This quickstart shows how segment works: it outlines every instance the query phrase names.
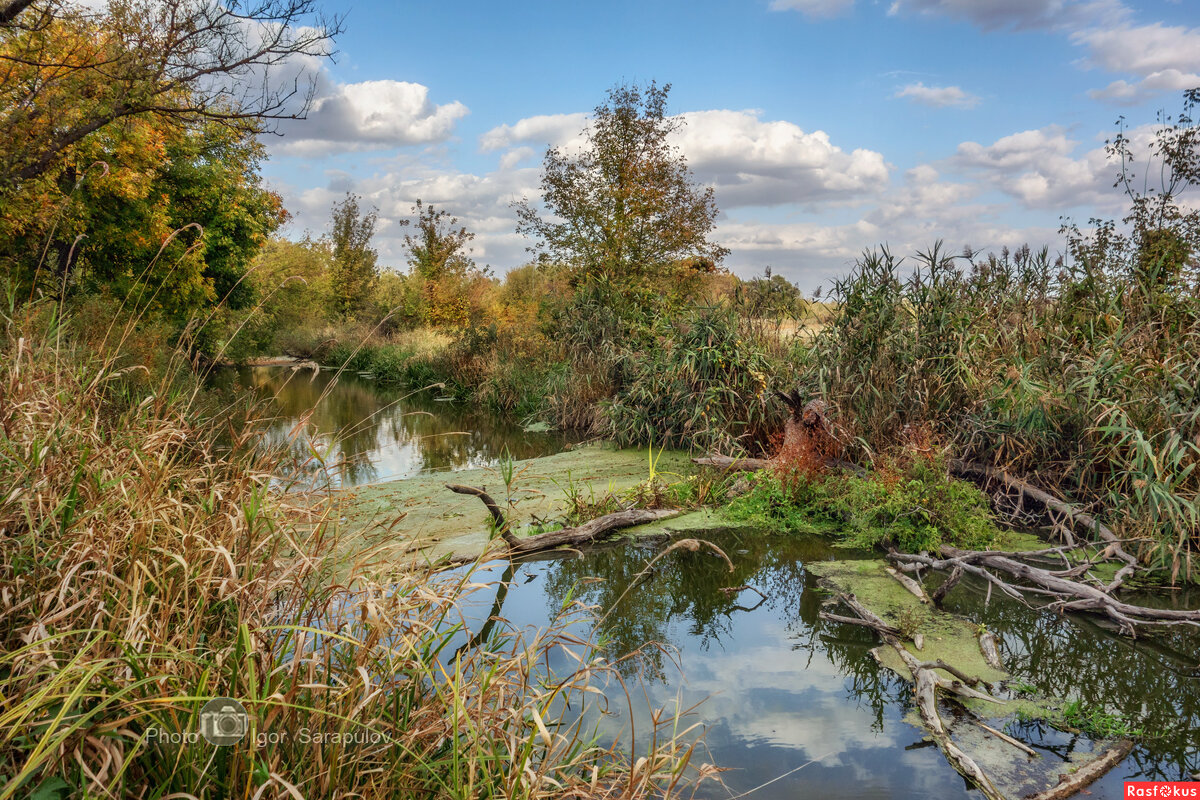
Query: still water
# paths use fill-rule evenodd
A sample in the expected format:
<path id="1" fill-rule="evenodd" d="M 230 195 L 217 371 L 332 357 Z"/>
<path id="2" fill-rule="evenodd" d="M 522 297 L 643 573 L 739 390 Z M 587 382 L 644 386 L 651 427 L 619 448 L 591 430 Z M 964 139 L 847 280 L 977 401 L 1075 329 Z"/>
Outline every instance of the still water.
<path id="1" fill-rule="evenodd" d="M 707 797 L 730 797 L 754 789 L 753 798 L 979 798 L 905 717 L 911 710 L 910 686 L 877 665 L 869 652 L 878 642 L 869 631 L 819 620 L 822 596 L 805 563 L 854 556 L 815 538 L 726 531 L 704 534 L 734 560 L 735 572 L 709 553 L 674 552 L 627 592 L 630 583 L 666 544 L 663 540 L 620 541 L 575 555 L 485 566 L 475 578 L 504 584 L 503 591 L 481 591 L 472 602 L 476 631 L 489 617 L 501 615 L 519 628 L 545 626 L 572 596 L 609 613 L 600 632 L 605 656 L 614 661 L 652 641 L 665 649 L 647 649 L 637 675 L 646 692 L 634 691 L 633 722 L 644 732 L 650 709 L 699 706 L 689 720 L 705 724 L 704 751 L 695 759 L 728 767 L 722 789 L 709 789 Z M 1200 640 L 1190 631 L 1170 630 L 1133 641 L 1112 634 L 1088 620 L 1034 611 L 1000 596 L 985 604 L 983 591 L 965 581 L 949 597 L 947 607 L 987 626 L 1002 640 L 1002 655 L 1015 680 L 1044 693 L 1129 717 L 1148 734 L 1124 763 L 1091 788 L 1091 798 L 1120 798 L 1123 778 L 1181 780 L 1200 770 Z M 523 432 L 519 427 L 430 397 L 388 390 L 356 375 L 343 375 L 335 384 L 330 373 L 262 367 L 224 372 L 223 385 L 249 387 L 267 402 L 261 425 L 269 442 L 289 448 L 299 469 L 311 479 L 346 485 L 408 477 L 424 471 L 492 465 L 506 449 L 519 459 L 557 452 L 566 444 L 561 436 Z M 1049 759 L 1066 759 L 1082 739 L 1035 723 L 1013 723 L 1009 729 Z M 1193 590 L 1133 599 L 1196 608 L 1200 596 Z M 629 711 L 603 721 L 613 735 L 629 725 Z M 614 709 L 625 703 L 625 692 L 613 683 Z"/>
<path id="2" fill-rule="evenodd" d="M 493 466 L 507 449 L 516 460 L 560 452 L 567 440 L 562 434 L 526 432 L 512 422 L 435 397 L 431 392 L 409 392 L 378 385 L 374 380 L 345 372 L 335 379 L 332 371 L 260 366 L 224 369 L 214 375 L 215 387 L 228 390 L 248 389 L 262 400 L 262 418 L 256 421 L 267 446 L 282 448 L 290 454 L 291 477 L 300 477 L 309 485 L 350 486 L 409 477 L 423 472 Z"/>
<path id="3" fill-rule="evenodd" d="M 879 666 L 869 652 L 879 641 L 868 630 L 820 620 L 818 613 L 825 597 L 803 565 L 812 561 L 853 556 L 818 538 L 729 531 L 703 534 L 731 556 L 735 572 L 709 553 L 673 552 L 618 602 L 630 582 L 665 545 L 664 541 L 619 542 L 577 555 L 510 565 L 490 565 L 481 576 L 509 584 L 493 607 L 476 609 L 480 619 L 500 614 L 518 627 L 545 625 L 570 595 L 610 613 L 602 627 L 603 654 L 612 661 L 650 641 L 666 645 L 665 651 L 648 650 L 639 673 L 648 692 L 634 706 L 636 728 L 648 729 L 648 709 L 699 706 L 689 720 L 705 723 L 704 752 L 697 760 L 732 768 L 723 775 L 725 787 L 704 792 L 707 797 L 728 797 L 757 788 L 750 797 L 771 800 L 790 798 L 979 798 L 905 717 L 912 707 L 910 686 Z M 984 589 L 965 581 L 948 597 L 947 608 L 986 625 L 1002 639 L 1002 656 L 1014 679 L 1047 694 L 1128 716 L 1149 734 L 1127 760 L 1091 788 L 1091 798 L 1120 798 L 1124 779 L 1183 780 L 1200 769 L 1200 638 L 1176 630 L 1133 641 L 1109 633 L 1086 621 L 1031 610 L 997 595 L 985 604 Z M 1037 723 L 1011 723 L 1010 732 L 1033 745 L 1043 759 L 1066 759 L 1084 740 Z M 625 703 L 622 689 L 611 686 L 614 709 Z M 1185 595 L 1174 602 L 1195 607 L 1200 596 Z M 628 711 L 606 723 L 623 730 Z M 730 594 L 721 588 L 753 586 Z"/>

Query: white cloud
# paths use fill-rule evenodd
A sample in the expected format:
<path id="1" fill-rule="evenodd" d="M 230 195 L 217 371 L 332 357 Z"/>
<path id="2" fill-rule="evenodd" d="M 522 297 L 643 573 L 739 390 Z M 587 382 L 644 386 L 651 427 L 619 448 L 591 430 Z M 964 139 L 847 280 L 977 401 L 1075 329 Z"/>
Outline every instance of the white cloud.
<path id="1" fill-rule="evenodd" d="M 1200 74 L 1182 72 L 1176 69 L 1168 69 L 1151 73 L 1141 80 L 1132 82 L 1121 79 L 1113 82 L 1103 89 L 1092 90 L 1088 93 L 1092 98 L 1124 105 L 1136 105 L 1162 92 L 1179 91 L 1200 87 Z"/>
<path id="2" fill-rule="evenodd" d="M 1116 27 L 1083 30 L 1072 35 L 1072 40 L 1089 48 L 1088 62 L 1111 72 L 1131 72 L 1142 76 L 1170 69 L 1185 71 L 1200 71 L 1200 28 L 1186 28 L 1179 26 L 1165 26 L 1159 23 L 1137 26 L 1124 25 Z"/>
<path id="3" fill-rule="evenodd" d="M 678 144 L 699 180 L 714 185 L 720 207 L 767 206 L 789 203 L 805 204 L 823 200 L 859 198 L 882 190 L 888 182 L 888 167 L 881 153 L 862 148 L 847 152 L 833 144 L 825 131 L 806 132 L 794 123 L 783 121 L 762 121 L 757 111 L 709 110 L 683 114 L 687 124 L 676 134 Z"/>
<path id="4" fill-rule="evenodd" d="M 1131 22 L 1133 11 L 1119 0 L 893 0 L 889 14 L 907 13 L 943 16 L 972 24 L 983 30 L 1053 30 L 1067 34 L 1071 42 L 1087 51 L 1080 66 L 1133 76 L 1134 80 L 1119 79 L 1088 93 L 1093 98 L 1121 104 L 1136 104 L 1161 93 L 1200 87 L 1200 28 L 1157 24 L 1136 25 Z"/>
<path id="5" fill-rule="evenodd" d="M 988 145 L 971 142 L 963 142 L 949 163 L 981 178 L 994 188 L 1018 200 L 1024 207 L 1032 209 L 1058 210 L 1088 205 L 1098 208 L 1111 209 L 1118 196 L 1112 191 L 1113 168 L 1103 147 L 1096 147 L 1075 158 L 1077 143 L 1069 139 L 1061 129 L 1053 127 L 1026 131 L 1003 137 Z M 1132 134 L 1136 147 L 1146 136 L 1140 129 Z"/>
<path id="6" fill-rule="evenodd" d="M 589 114 L 582 112 L 566 114 L 540 115 L 522 119 L 511 125 L 501 125 L 491 129 L 480 137 L 480 148 L 486 152 L 505 149 L 517 144 L 558 147 L 575 141 L 586 125 Z"/>
<path id="7" fill-rule="evenodd" d="M 896 92 L 894 98 L 910 98 L 915 102 L 932 107 L 941 108 L 945 107 L 972 108 L 979 104 L 980 99 L 957 86 L 927 86 L 922 82 L 916 82 L 905 86 Z"/>
<path id="8" fill-rule="evenodd" d="M 466 106 L 457 101 L 439 105 L 431 101 L 428 88 L 421 84 L 391 80 L 376 80 L 357 83 L 332 85 L 319 81 L 316 97 L 306 119 L 289 121 L 280 128 L 284 138 L 273 148 L 281 154 L 316 156 L 340 151 L 383 149 L 444 141 L 452 135 L 456 121 L 468 113 Z"/>
<path id="9" fill-rule="evenodd" d="M 797 11 L 811 18 L 826 18 L 836 16 L 848 11 L 854 6 L 854 0 L 772 0 L 770 8 L 778 11 L 788 10 Z"/>
<path id="10" fill-rule="evenodd" d="M 832 143 L 824 131 L 807 132 L 790 121 L 763 121 L 758 111 L 712 110 L 680 114 L 684 124 L 673 138 L 700 182 L 715 186 L 722 209 L 751 205 L 765 206 L 849 198 L 874 193 L 886 186 L 889 171 L 881 153 L 859 148 L 848 153 Z M 503 170 L 529 159 L 535 152 L 531 146 L 574 147 L 582 142 L 581 132 L 587 124 L 586 113 L 535 116 L 491 129 L 480 137 L 480 148 L 485 151 L 504 150 L 499 164 Z"/>

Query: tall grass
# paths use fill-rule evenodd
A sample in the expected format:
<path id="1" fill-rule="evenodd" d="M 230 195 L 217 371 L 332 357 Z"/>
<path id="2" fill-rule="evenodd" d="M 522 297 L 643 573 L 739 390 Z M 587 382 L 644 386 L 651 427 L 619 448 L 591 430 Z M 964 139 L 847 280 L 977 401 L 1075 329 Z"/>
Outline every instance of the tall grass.
<path id="1" fill-rule="evenodd" d="M 34 304 L 6 309 L 0 351 L 0 800 L 15 797 L 632 797 L 672 795 L 682 786 L 695 739 L 660 726 L 636 743 L 599 747 L 579 709 L 590 705 L 606 670 L 571 625 L 579 610 L 570 606 L 547 630 L 519 633 L 500 621 L 488 638 L 454 650 L 466 638 L 463 602 L 487 587 L 468 570 L 455 575 L 403 574 L 381 582 L 358 565 L 333 562 L 338 512 L 328 498 L 283 495 L 270 489 L 273 462 L 239 430 L 224 430 L 226 416 L 206 413 L 195 385 L 174 373 L 131 390 L 130 378 L 146 371 L 117 353 L 81 347 L 55 305 Z M 233 697 L 249 710 L 250 732 L 240 743 L 217 749 L 202 740 L 173 744 L 172 735 L 199 730 L 199 709 L 212 697 Z M 551 654 L 570 654 L 567 667 L 551 668 Z"/>
<path id="2" fill-rule="evenodd" d="M 1128 537 L 1142 539 L 1142 555 L 1177 574 L 1194 573 L 1200 540 L 1200 340 L 1200 300 L 1194 266 L 1177 272 L 1170 285 L 1158 279 L 1163 264 L 1084 257 L 1068 262 L 1026 249 L 983 258 L 971 253 L 953 257 L 938 247 L 916 255 L 912 269 L 884 249 L 867 252 L 834 293 L 838 313 L 804 353 L 801 377 L 809 392 L 826 398 L 861 456 L 872 458 L 897 446 L 911 429 L 931 429 L 943 451 L 1000 466 L 1098 509 Z"/>

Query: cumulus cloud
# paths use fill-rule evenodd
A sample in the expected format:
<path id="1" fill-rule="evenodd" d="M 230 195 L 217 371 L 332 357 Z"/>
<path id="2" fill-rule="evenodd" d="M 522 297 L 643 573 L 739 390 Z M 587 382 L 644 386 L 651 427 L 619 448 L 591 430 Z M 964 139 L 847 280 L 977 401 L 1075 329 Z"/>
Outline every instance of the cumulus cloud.
<path id="1" fill-rule="evenodd" d="M 877 192 L 888 183 L 888 167 L 881 153 L 860 148 L 847 152 L 833 144 L 825 131 L 807 132 L 790 121 L 763 121 L 759 112 L 751 110 L 707 110 L 680 114 L 683 124 L 673 138 L 699 181 L 715 187 L 722 208 L 816 202 L 820 200 L 847 199 Z M 581 144 L 588 117 L 585 113 L 534 116 L 494 128 L 479 137 L 482 151 L 503 151 L 500 163 L 502 170 L 525 161 L 535 154 L 534 146 L 573 147 Z"/>
<path id="2" fill-rule="evenodd" d="M 808 132 L 789 121 L 763 121 L 757 111 L 708 110 L 683 114 L 686 124 L 676 135 L 678 144 L 699 180 L 715 186 L 721 207 L 768 206 L 789 203 L 807 204 L 820 200 L 850 199 L 875 193 L 887 185 L 888 168 L 882 153 L 864 149 L 847 152 L 832 143 L 827 133 L 819 130 Z"/>
<path id="3" fill-rule="evenodd" d="M 316 156 L 338 151 L 383 149 L 444 141 L 452 135 L 456 121 L 468 113 L 466 106 L 456 101 L 439 105 L 430 100 L 428 87 L 415 83 L 391 80 L 374 80 L 347 84 L 330 84 L 326 81 L 318 82 L 317 94 L 306 119 L 290 121 L 280 129 L 283 137 L 274 149 L 281 154 Z"/>
<path id="4" fill-rule="evenodd" d="M 974 108 L 980 101 L 978 97 L 965 91 L 957 86 L 927 86 L 922 82 L 916 82 L 903 87 L 895 93 L 894 98 L 910 98 L 913 102 L 937 108 L 951 107 L 962 108 Z"/>
<path id="5" fill-rule="evenodd" d="M 962 143 L 949 163 L 981 178 L 994 188 L 1016 199 L 1026 208 L 1052 210 L 1090 205 L 1097 208 L 1109 209 L 1117 199 L 1112 190 L 1112 167 L 1102 146 L 1074 156 L 1078 143 L 1068 138 L 1061 128 L 1051 127 L 1021 132 L 1003 137 L 988 145 L 971 142 Z M 1144 131 L 1134 132 L 1135 145 L 1144 138 Z"/>
<path id="6" fill-rule="evenodd" d="M 909 13 L 942 16 L 972 24 L 983 30 L 1050 30 L 1065 33 L 1072 43 L 1084 49 L 1087 55 L 1079 62 L 1083 66 L 1131 76 L 1133 80 L 1121 78 L 1088 93 L 1095 99 L 1129 105 L 1139 103 L 1160 93 L 1200 87 L 1200 28 L 1165 25 L 1161 23 L 1137 25 L 1132 21 L 1133 11 L 1119 0 L 893 0 L 889 14 Z"/>
<path id="7" fill-rule="evenodd" d="M 1162 92 L 1179 91 L 1200 87 L 1200 74 L 1182 72 L 1176 69 L 1169 69 L 1151 73 L 1142 79 L 1131 82 L 1122 79 L 1114 81 L 1104 88 L 1089 91 L 1089 96 L 1095 99 L 1102 100 L 1122 105 L 1136 105 Z"/>
<path id="8" fill-rule="evenodd" d="M 480 137 L 480 148 L 486 152 L 501 150 L 519 144 L 539 146 L 562 146 L 575 141 L 587 124 L 589 114 L 583 112 L 564 114 L 540 115 L 522 119 L 512 125 L 504 124 L 491 129 Z"/>
<path id="9" fill-rule="evenodd" d="M 773 10 L 788 10 L 797 11 L 811 18 L 826 18 L 836 16 L 846 12 L 852 8 L 855 0 L 772 0 L 770 7 Z"/>

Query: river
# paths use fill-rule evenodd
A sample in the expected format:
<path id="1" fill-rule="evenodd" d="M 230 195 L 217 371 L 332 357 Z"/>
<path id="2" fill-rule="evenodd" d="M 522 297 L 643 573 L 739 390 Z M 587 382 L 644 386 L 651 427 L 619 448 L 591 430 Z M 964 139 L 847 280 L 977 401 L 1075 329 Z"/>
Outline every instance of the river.
<path id="1" fill-rule="evenodd" d="M 734 560 L 735 574 L 711 554 L 678 552 L 663 560 L 627 594 L 627 586 L 664 544 L 659 540 L 621 541 L 569 556 L 485 565 L 479 578 L 505 582 L 508 590 L 477 599 L 476 624 L 500 613 L 516 627 L 546 625 L 570 594 L 608 613 L 602 627 L 604 654 L 614 660 L 653 641 L 663 648 L 646 650 L 637 671 L 646 694 L 634 694 L 635 729 L 653 707 L 696 707 L 689 718 L 706 726 L 702 752 L 696 757 L 731 769 L 723 775 L 725 787 L 705 796 L 726 797 L 755 789 L 754 798 L 978 798 L 911 721 L 911 687 L 877 664 L 869 652 L 878 642 L 871 632 L 818 618 L 823 596 L 805 563 L 857 555 L 833 549 L 826 540 L 748 530 L 704 533 Z M 1124 779 L 1181 780 L 1200 770 L 1200 640 L 1189 631 L 1169 630 L 1133 640 L 1115 635 L 1090 619 L 1035 611 L 999 595 L 986 601 L 983 589 L 966 581 L 948 599 L 948 607 L 997 633 L 1012 679 L 1041 693 L 1124 716 L 1146 732 L 1130 757 L 1091 789 L 1091 798 L 1120 798 Z M 558 452 L 566 438 L 535 432 L 425 396 L 407 396 L 352 375 L 332 384 L 329 374 L 256 367 L 225 376 L 225 382 L 250 386 L 274 404 L 262 423 L 269 441 L 280 444 L 305 423 L 327 450 L 318 469 L 304 446 L 293 453 L 308 473 L 342 486 L 495 463 L 506 449 L 519 459 Z M 1087 738 L 1038 723 L 1013 720 L 1008 729 L 1048 759 L 1067 759 Z M 1196 590 L 1183 590 L 1134 599 L 1192 608 L 1200 604 Z M 603 724 L 625 729 L 628 711 Z M 624 692 L 612 686 L 614 700 L 624 703 Z"/>

